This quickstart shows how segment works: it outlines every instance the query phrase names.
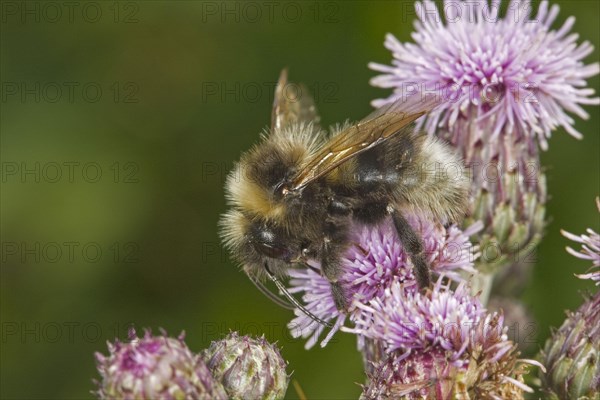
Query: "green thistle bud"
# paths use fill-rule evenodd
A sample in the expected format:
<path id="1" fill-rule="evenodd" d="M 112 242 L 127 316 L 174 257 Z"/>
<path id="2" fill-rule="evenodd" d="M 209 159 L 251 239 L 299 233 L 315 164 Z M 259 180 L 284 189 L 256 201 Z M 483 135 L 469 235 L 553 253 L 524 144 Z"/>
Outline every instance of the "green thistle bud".
<path id="1" fill-rule="evenodd" d="M 527 274 L 533 265 L 533 260 L 529 258 L 542 235 L 545 221 L 546 179 L 540 165 L 538 149 L 527 142 L 517 141 L 512 135 L 507 135 L 500 142 L 462 147 L 456 142 L 457 149 L 461 150 L 472 175 L 471 216 L 464 221 L 467 226 L 478 220 L 484 223 L 485 229 L 474 238 L 479 245 L 482 255 L 476 262 L 476 266 L 481 272 L 494 274 L 499 273 L 499 280 L 509 279 L 516 272 Z M 486 131 L 486 127 L 479 127 L 477 121 L 463 120 L 460 128 Z M 509 282 L 507 284 L 521 287 L 525 283 Z M 508 272 L 511 266 L 515 266 L 517 271 Z M 486 136 L 482 132 L 477 136 Z M 500 281 L 499 285 L 506 285 Z"/>
<path id="2" fill-rule="evenodd" d="M 213 342 L 208 349 L 203 351 L 202 356 L 215 378 L 221 381 L 230 399 L 282 399 L 286 392 L 289 381 L 289 377 L 286 372 L 286 364 L 277 347 L 267 342 L 263 337 L 256 339 L 246 336 L 239 336 L 236 332 L 232 332 L 222 340 Z"/>
<path id="3" fill-rule="evenodd" d="M 588 299 L 575 313 L 567 312 L 567 318 L 559 329 L 548 339 L 540 356 L 542 362 L 547 368 L 547 373 L 541 375 L 543 387 L 550 399 L 600 399 L 600 291 L 593 297 Z"/>

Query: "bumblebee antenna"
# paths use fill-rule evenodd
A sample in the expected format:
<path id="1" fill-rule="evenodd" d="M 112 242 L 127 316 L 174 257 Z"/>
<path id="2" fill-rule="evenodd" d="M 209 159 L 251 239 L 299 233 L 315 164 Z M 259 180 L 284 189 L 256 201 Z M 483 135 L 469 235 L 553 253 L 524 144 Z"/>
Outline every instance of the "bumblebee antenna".
<path id="1" fill-rule="evenodd" d="M 310 318 L 316 322 L 325 326 L 329 328 L 333 328 L 333 325 L 323 320 L 316 316 L 308 310 L 294 297 L 274 274 L 270 271 L 266 262 L 265 263 L 265 269 L 269 277 L 274 283 L 282 294 L 297 308 Z"/>
<path id="2" fill-rule="evenodd" d="M 257 280 L 252 277 L 250 277 L 251 282 L 268 298 L 276 304 L 281 307 L 292 311 L 295 307 L 290 303 L 285 301 L 279 297 L 268 288 L 261 282 Z"/>

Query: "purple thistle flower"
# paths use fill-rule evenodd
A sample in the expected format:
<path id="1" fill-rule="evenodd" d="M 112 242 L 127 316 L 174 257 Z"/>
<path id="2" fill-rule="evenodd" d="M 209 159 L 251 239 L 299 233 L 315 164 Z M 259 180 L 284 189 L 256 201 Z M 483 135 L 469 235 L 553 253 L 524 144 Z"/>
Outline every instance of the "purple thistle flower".
<path id="1" fill-rule="evenodd" d="M 577 251 L 569 247 L 565 248 L 568 252 L 578 258 L 592 261 L 592 266 L 588 272 L 588 273 L 580 275 L 575 275 L 582 279 L 590 279 L 596 282 L 596 286 L 600 285 L 600 235 L 593 230 L 588 228 L 587 230 L 587 234 L 583 234 L 579 236 L 570 233 L 563 230 L 560 232 L 567 238 L 583 245 L 582 246 L 581 250 Z M 599 213 L 600 211 L 600 198 L 596 198 L 596 202 Z"/>
<path id="2" fill-rule="evenodd" d="M 99 399 L 122 399 L 126 400 L 143 399 L 228 399 L 225 391 L 219 382 L 214 379 L 202 359 L 192 353 L 183 341 L 183 334 L 177 339 L 167 337 L 165 333 L 160 336 L 152 336 L 151 331 L 146 331 L 142 338 L 137 338 L 134 329 L 129 332 L 130 343 L 122 343 L 117 340 L 114 344 L 108 343 L 109 353 L 108 357 L 96 352 L 97 367 L 102 378 L 98 383 L 99 388 L 96 393 Z"/>
<path id="3" fill-rule="evenodd" d="M 350 309 L 348 314 L 352 320 L 358 313 L 357 304 L 367 304 L 374 298 L 384 296 L 385 290 L 395 282 L 399 282 L 412 291 L 416 291 L 417 287 L 410 259 L 402 246 L 392 223 L 389 219 L 377 226 L 355 226 L 350 242 L 357 244 L 348 249 L 341 262 L 344 272 L 341 280 Z M 463 232 L 454 225 L 447 228 L 432 222 L 422 216 L 408 214 L 406 219 L 423 240 L 424 250 L 434 274 L 443 274 L 457 282 L 463 281 L 466 275 L 474 273 L 473 262 L 479 255 L 476 248 L 469 241 L 469 236 L 481 230 L 481 223 L 475 224 Z M 306 308 L 316 316 L 326 321 L 334 321 L 334 327 L 320 344 L 324 346 L 332 336 L 345 322 L 347 315 L 337 310 L 332 296 L 330 283 L 319 273 L 311 269 L 290 269 L 290 292 L 297 293 L 304 292 L 302 298 Z M 307 349 L 313 346 L 326 328 L 296 309 L 296 318 L 288 325 L 294 337 L 310 338 L 306 344 Z"/>
<path id="4" fill-rule="evenodd" d="M 532 8 L 529 1 L 511 0 L 505 18 L 499 18 L 500 0 L 495 0 L 489 5 L 487 1 L 469 2 L 453 2 L 451 7 L 443 7 L 448 13 L 441 18 L 437 6 L 431 1 L 416 2 L 415 9 L 420 20 L 415 23 L 414 44 L 403 44 L 389 33 L 384 44 L 394 55 L 393 66 L 371 63 L 369 68 L 385 73 L 372 79 L 372 85 L 385 88 L 394 88 L 395 92 L 390 98 L 372 101 L 374 106 L 379 107 L 407 94 L 407 90 L 414 90 L 415 84 L 426 90 L 441 90 L 447 101 L 427 117 L 426 128 L 432 134 L 438 125 L 451 130 L 457 121 L 464 118 L 485 123 L 491 129 L 481 133 L 495 140 L 500 134 L 515 135 L 518 140 L 538 138 L 541 147 L 545 149 L 552 130 L 561 125 L 573 137 L 580 138 L 581 134 L 573 127 L 574 120 L 566 113 L 571 112 L 584 119 L 589 117 L 580 104 L 600 105 L 600 99 L 593 96 L 594 90 L 586 87 L 586 79 L 599 73 L 600 67 L 598 63 L 586 65 L 581 61 L 593 51 L 593 46 L 588 42 L 576 45 L 577 35 L 569 33 L 575 21 L 573 17 L 568 18 L 558 31 L 550 29 L 560 10 L 556 4 L 549 8 L 547 1 L 542 1 L 534 19 L 529 14 Z M 482 138 L 469 138 L 473 143 Z"/>
<path id="5" fill-rule="evenodd" d="M 368 305 L 357 304 L 362 312 L 356 319 L 356 328 L 346 330 L 383 342 L 388 352 L 399 350 L 406 358 L 413 351 L 421 351 L 436 346 L 451 353 L 450 360 L 461 367 L 464 361 L 462 356 L 469 342 L 470 333 L 479 323 L 484 316 L 485 311 L 478 299 L 470 295 L 468 288 L 463 282 L 453 291 L 439 279 L 432 292 L 427 294 L 404 287 L 401 283 L 396 282 L 386 290 L 383 296 L 372 299 Z"/>
<path id="6" fill-rule="evenodd" d="M 531 388 L 524 384 L 523 377 L 527 372 L 526 364 L 541 365 L 534 361 L 517 359 L 516 345 L 508 339 L 502 316 L 496 313 L 487 314 L 477 297 L 471 296 L 465 283 L 460 283 L 454 292 L 449 285 L 443 285 L 441 277 L 431 292 L 425 293 L 406 289 L 400 282 L 395 282 L 382 298 L 374 298 L 369 305 L 357 305 L 363 311 L 354 329 L 343 329 L 361 335 L 380 344 L 387 353 L 387 357 L 375 362 L 364 394 L 365 398 L 396 398 L 401 395 L 408 399 L 433 398 L 445 399 L 456 398 L 522 398 L 523 391 L 532 392 Z"/>

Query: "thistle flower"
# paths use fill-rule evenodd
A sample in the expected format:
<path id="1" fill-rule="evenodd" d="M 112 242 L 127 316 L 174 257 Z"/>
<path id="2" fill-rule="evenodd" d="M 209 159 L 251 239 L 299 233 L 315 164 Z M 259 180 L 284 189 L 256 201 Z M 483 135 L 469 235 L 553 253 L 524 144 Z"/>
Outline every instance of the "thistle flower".
<path id="1" fill-rule="evenodd" d="M 130 343 L 122 343 L 117 340 L 114 344 L 108 343 L 109 353 L 108 357 L 96 352 L 97 366 L 102 379 L 98 383 L 99 387 L 96 393 L 99 399 L 121 399 L 125 400 L 144 399 L 227 399 L 227 395 L 219 382 L 214 380 L 202 359 L 192 353 L 183 341 L 183 335 L 176 339 L 167 337 L 165 333 L 160 336 L 152 336 L 148 330 L 142 338 L 137 338 L 134 330 L 130 330 Z"/>
<path id="2" fill-rule="evenodd" d="M 417 291 L 417 286 L 410 258 L 403 248 L 392 223 L 389 219 L 377 226 L 354 226 L 350 242 L 355 244 L 342 257 L 342 267 L 344 271 L 341 281 L 347 301 L 350 318 L 354 318 L 357 311 L 356 304 L 367 304 L 371 299 L 382 296 L 387 288 L 394 282 L 400 282 L 412 291 Z M 457 282 L 463 281 L 465 275 L 474 273 L 473 262 L 479 255 L 476 248 L 469 242 L 468 237 L 481 229 L 481 224 L 475 224 L 463 232 L 454 225 L 446 228 L 430 221 L 424 217 L 415 214 L 406 216 L 408 222 L 423 240 L 425 254 L 434 274 L 443 274 Z M 324 346 L 332 336 L 345 322 L 347 315 L 337 310 L 332 296 L 330 283 L 319 273 L 311 269 L 290 269 L 290 292 L 295 293 L 304 292 L 302 299 L 307 309 L 318 317 L 326 321 L 334 321 L 334 327 L 320 344 Z M 315 345 L 325 327 L 310 318 L 300 311 L 296 310 L 296 318 L 288 325 L 294 337 L 310 338 L 306 344 L 307 349 Z"/>
<path id="3" fill-rule="evenodd" d="M 522 289 L 524 280 L 513 280 L 514 276 L 527 276 L 533 264 L 527 257 L 540 239 L 544 225 L 546 194 L 546 179 L 540 166 L 538 144 L 545 150 L 552 131 L 560 126 L 578 139 L 582 135 L 573 128 L 574 121 L 567 111 L 587 120 L 588 115 L 580 105 L 598 105 L 600 101 L 592 89 L 586 87 L 586 79 L 600 72 L 599 63 L 585 65 L 582 60 L 594 50 L 589 42 L 576 45 L 577 35 L 569 33 L 575 21 L 571 16 L 557 32 L 551 27 L 558 14 L 558 6 L 542 1 L 534 19 L 529 14 L 532 9 L 529 1 L 512 0 L 504 19 L 499 16 L 500 1 L 456 2 L 442 9 L 448 13 L 441 17 L 436 5 L 430 1 L 416 2 L 416 9 L 419 20 L 415 24 L 414 43 L 402 43 L 389 33 L 384 43 L 394 56 L 391 66 L 374 63 L 369 64 L 371 69 L 384 73 L 371 79 L 372 86 L 395 89 L 389 98 L 372 101 L 377 108 L 413 92 L 435 92 L 442 95 L 442 104 L 421 122 L 428 132 L 446 139 L 460 151 L 472 175 L 471 214 L 473 218 L 465 221 L 482 220 L 486 227 L 478 239 L 482 254 L 477 266 L 478 270 L 491 274 L 502 271 L 508 283 L 498 282 L 496 287 L 506 294 L 506 287 L 517 293 Z"/>
<path id="4" fill-rule="evenodd" d="M 583 234 L 579 236 L 570 233 L 563 230 L 560 231 L 566 238 L 582 244 L 582 248 L 579 252 L 569 247 L 565 248 L 568 252 L 578 258 L 592 261 L 592 266 L 588 272 L 588 273 L 581 275 L 577 275 L 579 278 L 595 280 L 597 286 L 600 285 L 600 235 L 591 229 L 587 228 L 587 234 Z M 600 213 L 600 198 L 596 198 L 597 208 Z"/>
<path id="5" fill-rule="evenodd" d="M 408 84 L 420 84 L 423 88 L 440 90 L 449 100 L 427 117 L 426 127 L 431 134 L 439 124 L 451 130 L 460 118 L 485 122 L 488 129 L 480 133 L 483 137 L 474 137 L 463 131 L 460 141 L 475 143 L 480 139 L 497 138 L 502 135 L 510 135 L 521 141 L 530 141 L 537 137 L 542 148 L 547 148 L 547 140 L 556 126 L 561 126 L 572 136 L 580 138 L 581 134 L 573 127 L 573 120 L 565 111 L 571 112 L 584 119 L 589 117 L 580 104 L 600 104 L 600 98 L 592 97 L 594 90 L 585 87 L 585 79 L 600 73 L 600 65 L 596 63 L 586 65 L 581 61 L 593 52 L 593 46 L 588 42 L 576 45 L 577 34 L 568 34 L 576 20 L 571 16 L 558 31 L 550 30 L 560 9 L 556 4 L 549 8 L 547 1 L 542 1 L 534 19 L 529 14 L 533 8 L 528 1 L 511 0 L 505 18 L 499 18 L 500 0 L 495 0 L 490 4 L 486 1 L 453 3 L 453 7 L 443 7 L 447 14 L 440 18 L 437 6 L 431 1 L 416 2 L 415 8 L 420 21 L 415 22 L 414 44 L 402 44 L 389 33 L 384 44 L 394 55 L 393 66 L 371 63 L 370 68 L 385 73 L 372 79 L 373 86 L 395 89 L 395 93 L 390 98 L 373 101 L 373 105 L 381 106 L 407 94 Z"/>
<path id="6" fill-rule="evenodd" d="M 562 325 L 547 341 L 540 357 L 548 369 L 547 373 L 541 375 L 543 387 L 548 394 L 550 399 L 597 399 L 600 395 L 600 291 L 587 300 L 576 312 L 567 312 L 567 318 Z"/>
<path id="7" fill-rule="evenodd" d="M 282 399 L 285 395 L 289 381 L 286 371 L 286 364 L 277 347 L 267 342 L 263 337 L 256 339 L 246 336 L 239 336 L 235 331 L 228 335 L 223 340 L 212 342 L 209 348 L 203 351 L 201 355 L 211 371 L 214 377 L 222 383 L 230 399 Z"/>
<path id="8" fill-rule="evenodd" d="M 375 372 L 370 378 L 370 382 L 363 393 L 366 398 L 396 398 L 401 395 L 408 399 L 434 398 L 439 399 L 462 398 L 522 398 L 523 391 L 533 391 L 522 382 L 527 371 L 526 364 L 540 365 L 532 360 L 517 360 L 516 346 L 507 339 L 502 316 L 495 313 L 488 315 L 477 298 L 470 295 L 468 287 L 462 282 L 454 292 L 440 279 L 430 293 L 424 294 L 419 291 L 410 291 L 397 282 L 388 289 L 383 297 L 373 299 L 369 305 L 358 305 L 363 311 L 355 329 L 348 330 L 383 343 L 388 356 L 374 368 Z"/>
<path id="9" fill-rule="evenodd" d="M 410 290 L 397 281 L 386 289 L 384 295 L 372 299 L 368 305 L 358 303 L 361 313 L 356 319 L 356 328 L 351 331 L 385 343 L 387 351 L 401 350 L 406 357 L 413 351 L 422 351 L 434 345 L 444 350 L 453 352 L 449 359 L 462 367 L 462 357 L 469 339 L 469 333 L 480 320 L 485 311 L 478 300 L 471 296 L 465 284 L 460 284 L 454 293 L 447 285 L 443 286 L 440 278 L 429 296 L 418 291 Z"/>

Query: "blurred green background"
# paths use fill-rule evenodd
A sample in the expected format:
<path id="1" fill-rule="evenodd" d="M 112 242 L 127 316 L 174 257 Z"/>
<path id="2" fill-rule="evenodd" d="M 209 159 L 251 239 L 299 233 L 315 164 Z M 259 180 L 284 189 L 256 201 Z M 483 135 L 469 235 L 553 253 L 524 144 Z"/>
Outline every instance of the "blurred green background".
<path id="1" fill-rule="evenodd" d="M 106 352 L 105 341 L 126 337 L 127 326 L 164 328 L 174 336 L 185 329 L 189 346 L 197 352 L 232 329 L 251 334 L 262 334 L 281 345 L 290 370 L 310 399 L 357 398 L 363 380 L 361 362 L 352 336 L 340 333 L 325 349 L 304 350 L 304 341 L 291 338 L 285 326 L 292 316 L 260 294 L 220 248 L 216 225 L 224 208 L 223 181 L 234 160 L 255 141 L 269 121 L 273 86 L 282 67 L 289 66 L 291 80 L 306 83 L 314 92 L 324 125 L 367 115 L 372 99 L 389 95 L 367 83 L 375 73 L 366 68 L 369 61 L 389 63 L 392 55 L 382 46 L 385 33 L 392 32 L 403 41 L 410 40 L 414 15 L 411 2 L 205 2 L 179 1 L 60 3 L 3 1 L 1 31 L 1 136 L 2 178 L 1 209 L 2 258 L 1 277 L 1 398 L 90 398 L 96 373 L 93 352 Z M 561 130 L 556 131 L 542 160 L 547 169 L 549 192 L 547 235 L 536 254 L 538 264 L 524 297 L 538 321 L 536 341 L 542 345 L 552 325 L 560 325 L 565 311 L 581 303 L 580 291 L 594 286 L 572 277 L 590 264 L 569 256 L 563 249 L 570 243 L 558 233 L 561 228 L 580 234 L 588 227 L 600 230 L 594 199 L 599 193 L 599 107 L 586 107 L 592 117 L 575 125 L 586 137 L 579 142 Z M 597 47 L 587 64 L 599 59 L 598 1 L 563 1 L 556 29 L 570 14 L 578 18 L 573 30 Z M 596 76 L 589 83 L 598 92 L 599 80 Z M 299 397 L 290 385 L 288 399 Z"/>

